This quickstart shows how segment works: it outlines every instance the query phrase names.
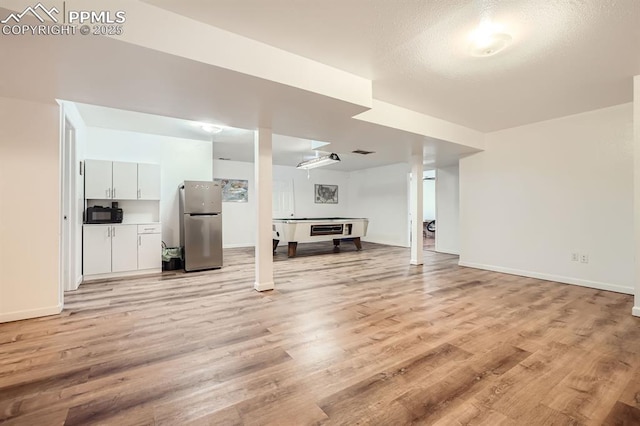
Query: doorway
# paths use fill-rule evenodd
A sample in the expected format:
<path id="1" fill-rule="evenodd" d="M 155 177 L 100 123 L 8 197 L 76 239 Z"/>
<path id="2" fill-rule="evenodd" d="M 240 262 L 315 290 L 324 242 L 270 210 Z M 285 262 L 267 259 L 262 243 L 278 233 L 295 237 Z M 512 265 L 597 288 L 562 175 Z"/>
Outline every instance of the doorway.
<path id="1" fill-rule="evenodd" d="M 76 255 L 76 243 L 78 231 L 76 225 L 78 220 L 77 216 L 76 195 L 76 129 L 64 115 L 63 121 L 61 154 L 62 164 L 62 186 L 61 190 L 62 194 L 61 213 L 61 291 L 77 290 L 76 270 L 77 266 Z"/>

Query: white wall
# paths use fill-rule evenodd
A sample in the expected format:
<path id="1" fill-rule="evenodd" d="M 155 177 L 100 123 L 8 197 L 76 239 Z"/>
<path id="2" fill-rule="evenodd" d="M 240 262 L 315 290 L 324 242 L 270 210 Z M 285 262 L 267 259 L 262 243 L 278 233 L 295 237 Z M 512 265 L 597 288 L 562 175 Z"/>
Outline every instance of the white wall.
<path id="1" fill-rule="evenodd" d="M 292 167 L 275 165 L 273 168 L 273 180 L 292 180 L 294 193 L 294 216 L 299 218 L 310 217 L 347 217 L 349 209 L 349 173 L 347 172 L 328 170 L 320 168 L 309 170 L 309 178 L 307 178 L 307 171 Z M 338 185 L 338 204 L 315 204 L 315 184 L 321 184 Z"/>
<path id="2" fill-rule="evenodd" d="M 87 133 L 86 158 L 117 161 L 161 164 L 161 189 L 160 220 L 162 224 L 162 239 L 169 246 L 179 246 L 179 222 L 178 185 L 185 180 L 212 180 L 212 146 L 211 142 L 193 140 L 140 133 L 88 127 Z"/>
<path id="3" fill-rule="evenodd" d="M 349 205 L 348 216 L 369 218 L 368 236 L 363 240 L 379 243 L 407 247 L 409 246 L 409 164 L 396 164 L 388 166 L 374 168 L 351 172 L 349 188 Z"/>
<path id="4" fill-rule="evenodd" d="M 633 252 L 633 172 L 632 103 L 533 124 L 488 134 L 486 138 L 486 151 L 460 160 L 461 240 L 461 265 L 469 266 L 629 293 L 633 292 L 634 261 Z M 573 252 L 589 255 L 589 263 L 572 262 L 570 257 Z"/>
<path id="5" fill-rule="evenodd" d="M 223 222 L 223 248 L 238 247 L 250 247 L 255 245 L 256 219 L 256 206 L 254 170 L 254 163 L 231 161 L 213 160 L 213 178 L 224 178 L 248 180 L 248 203 L 226 202 L 222 202 Z"/>
<path id="6" fill-rule="evenodd" d="M 287 181 L 292 182 L 293 192 L 293 217 L 331 217 L 346 216 L 348 212 L 348 198 L 349 174 L 345 172 L 320 169 L 311 170 L 309 179 L 305 170 L 299 170 L 294 167 L 273 165 L 273 181 Z M 256 213 L 255 196 L 254 164 L 246 162 L 226 161 L 215 159 L 213 163 L 213 177 L 218 178 L 245 179 L 249 184 L 249 199 L 247 203 L 223 203 L 223 244 L 224 248 L 237 247 L 250 247 L 255 245 L 255 217 Z M 339 185 L 338 204 L 315 204 L 314 198 L 315 184 L 326 184 Z"/>
<path id="7" fill-rule="evenodd" d="M 435 220 L 436 215 L 436 184 L 435 180 L 423 180 L 423 221 Z"/>
<path id="8" fill-rule="evenodd" d="M 435 250 L 443 253 L 456 254 L 460 254 L 460 242 L 459 219 L 460 212 L 459 197 L 459 167 L 456 165 L 436 170 L 436 219 Z"/>
<path id="9" fill-rule="evenodd" d="M 59 268 L 60 192 L 59 160 L 60 140 L 60 113 L 57 103 L 45 104 L 5 98 L 0 98 L 0 121 L 2 132 L 0 143 L 0 322 L 10 321 L 59 313 L 62 308 Z M 45 207 L 46 214 L 42 214 Z"/>

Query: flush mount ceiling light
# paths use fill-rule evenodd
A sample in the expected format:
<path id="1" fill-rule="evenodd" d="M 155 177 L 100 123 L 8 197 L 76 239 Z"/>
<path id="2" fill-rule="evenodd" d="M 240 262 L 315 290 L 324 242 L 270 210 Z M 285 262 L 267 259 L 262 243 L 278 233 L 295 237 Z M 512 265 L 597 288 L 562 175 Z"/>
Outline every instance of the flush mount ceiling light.
<path id="1" fill-rule="evenodd" d="M 206 132 L 211 134 L 215 134 L 219 133 L 223 131 L 222 127 L 206 123 L 199 123 L 200 127 Z"/>
<path id="2" fill-rule="evenodd" d="M 302 162 L 297 165 L 297 169 L 306 169 L 306 170 L 318 167 L 320 167 L 335 163 L 341 161 L 336 153 L 332 153 L 327 155 L 321 156 L 308 160 Z"/>
<path id="3" fill-rule="evenodd" d="M 477 29 L 470 34 L 470 44 L 469 51 L 472 56 L 481 57 L 491 56 L 496 54 L 503 50 L 512 42 L 512 36 L 505 32 L 503 26 L 489 21 L 485 21 L 480 24 Z"/>

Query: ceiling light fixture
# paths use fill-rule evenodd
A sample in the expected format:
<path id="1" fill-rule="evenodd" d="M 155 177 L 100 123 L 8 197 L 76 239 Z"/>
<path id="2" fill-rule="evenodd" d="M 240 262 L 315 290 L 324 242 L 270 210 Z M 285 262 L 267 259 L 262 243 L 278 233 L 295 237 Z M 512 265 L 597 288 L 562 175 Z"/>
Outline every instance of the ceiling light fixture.
<path id="1" fill-rule="evenodd" d="M 503 50 L 512 42 L 512 36 L 505 32 L 503 26 L 489 21 L 484 21 L 479 25 L 477 29 L 472 32 L 469 37 L 471 42 L 470 49 L 470 53 L 472 56 L 481 57 L 491 56 L 496 54 Z"/>
<path id="2" fill-rule="evenodd" d="M 223 131 L 223 128 L 219 126 L 214 125 L 205 123 L 201 123 L 200 126 L 204 131 L 208 133 L 215 134 L 219 133 Z"/>
<path id="3" fill-rule="evenodd" d="M 314 168 L 320 167 L 335 163 L 341 161 L 336 153 L 332 153 L 327 155 L 321 156 L 308 160 L 302 162 L 297 165 L 297 169 L 304 169 L 308 170 Z"/>

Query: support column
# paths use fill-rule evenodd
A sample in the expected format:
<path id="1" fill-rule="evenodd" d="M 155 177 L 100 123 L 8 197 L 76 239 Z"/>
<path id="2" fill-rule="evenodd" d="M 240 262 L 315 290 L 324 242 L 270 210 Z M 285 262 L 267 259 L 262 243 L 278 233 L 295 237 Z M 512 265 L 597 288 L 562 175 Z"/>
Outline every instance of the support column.
<path id="1" fill-rule="evenodd" d="M 259 128 L 255 133 L 254 145 L 255 181 L 255 193 L 257 209 L 256 220 L 255 271 L 255 280 L 254 289 L 258 291 L 274 290 L 273 269 L 272 208 L 272 130 L 267 128 Z"/>
<path id="2" fill-rule="evenodd" d="M 412 177 L 410 184 L 411 216 L 411 256 L 410 265 L 423 265 L 423 168 L 423 146 L 422 142 L 415 142 L 412 146 L 411 160 L 410 164 Z"/>
<path id="3" fill-rule="evenodd" d="M 635 300 L 634 307 L 632 311 L 633 315 L 640 317 L 640 75 L 634 77 L 634 91 L 633 112 L 634 134 L 634 207 L 633 211 L 634 223 L 635 266 L 634 268 L 635 272 L 634 276 L 635 286 Z"/>

